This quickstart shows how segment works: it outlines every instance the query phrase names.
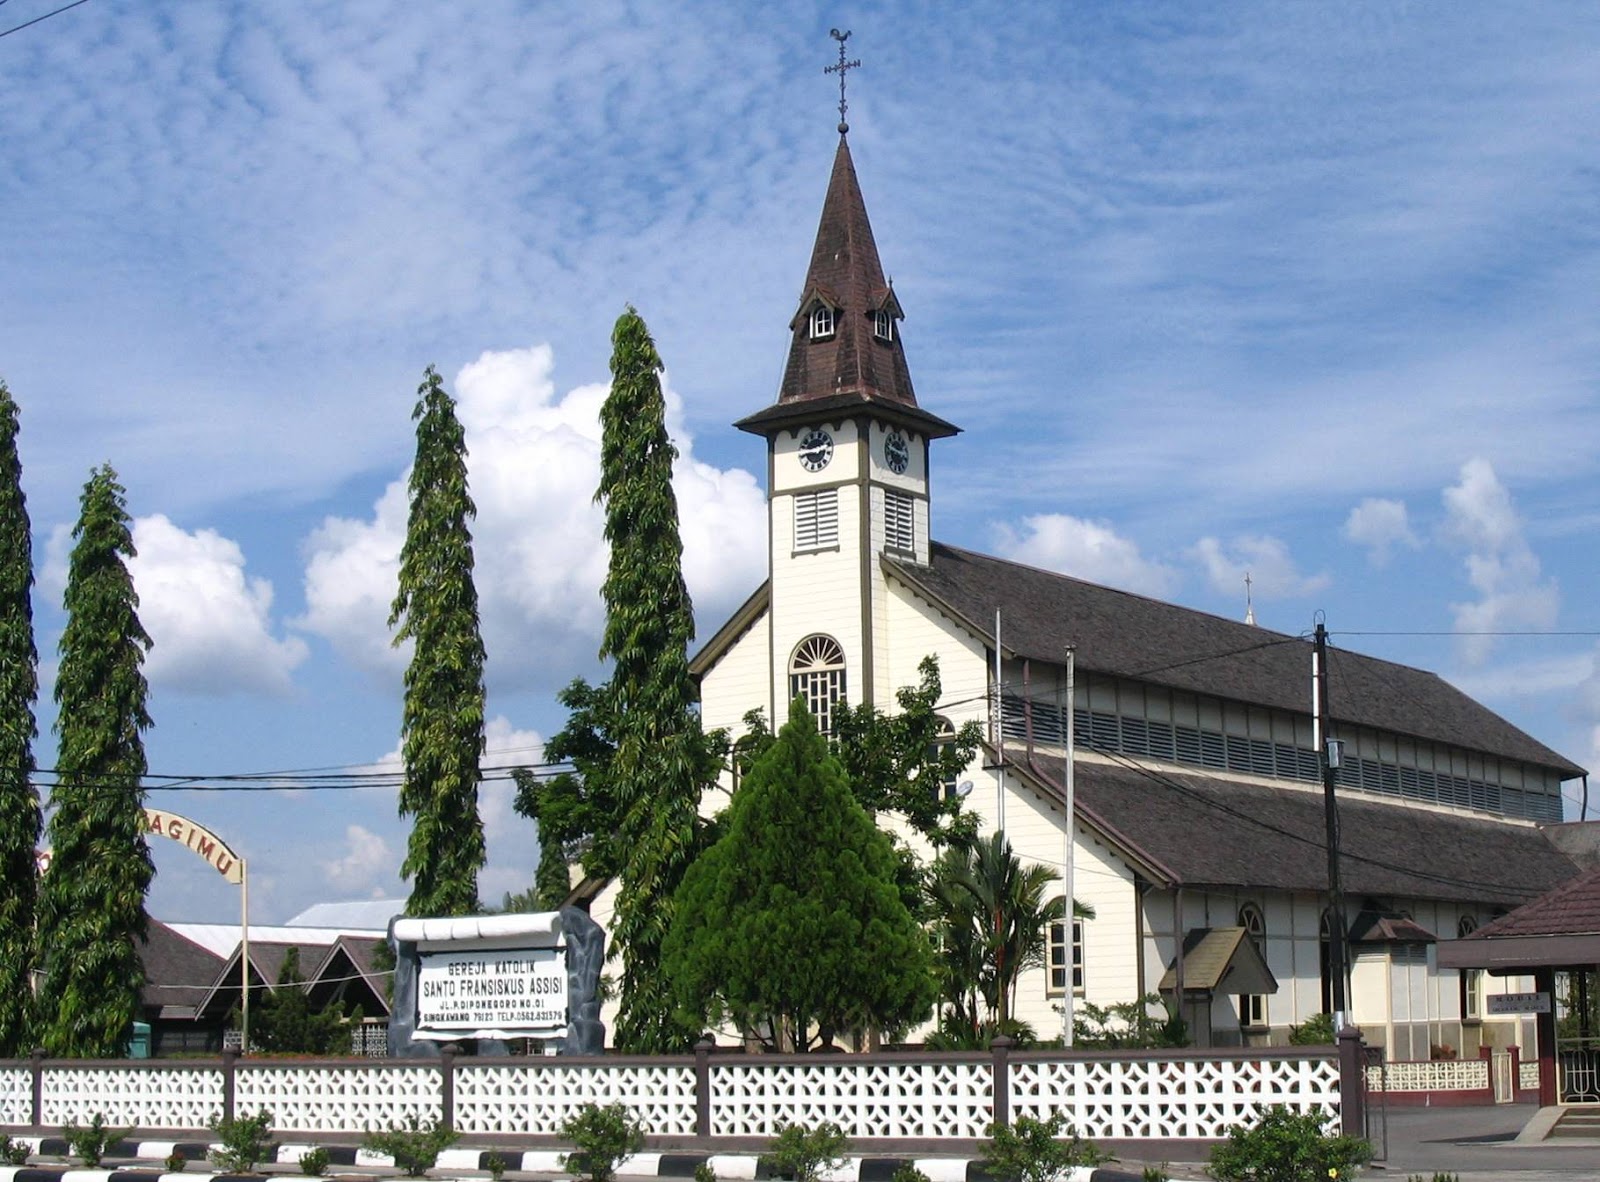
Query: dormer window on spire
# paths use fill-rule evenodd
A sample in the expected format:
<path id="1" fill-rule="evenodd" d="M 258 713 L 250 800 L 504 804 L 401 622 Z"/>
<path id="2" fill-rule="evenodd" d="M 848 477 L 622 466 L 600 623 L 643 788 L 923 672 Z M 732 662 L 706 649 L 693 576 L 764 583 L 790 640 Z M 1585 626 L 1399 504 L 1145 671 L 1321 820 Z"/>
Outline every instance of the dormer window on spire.
<path id="1" fill-rule="evenodd" d="M 820 303 L 812 310 L 809 321 L 809 335 L 812 340 L 830 338 L 834 335 L 836 326 L 836 314 L 834 308 L 824 303 Z"/>
<path id="2" fill-rule="evenodd" d="M 886 309 L 878 309 L 873 312 L 873 334 L 876 340 L 887 343 L 892 343 L 894 336 L 894 320 L 892 314 Z"/>

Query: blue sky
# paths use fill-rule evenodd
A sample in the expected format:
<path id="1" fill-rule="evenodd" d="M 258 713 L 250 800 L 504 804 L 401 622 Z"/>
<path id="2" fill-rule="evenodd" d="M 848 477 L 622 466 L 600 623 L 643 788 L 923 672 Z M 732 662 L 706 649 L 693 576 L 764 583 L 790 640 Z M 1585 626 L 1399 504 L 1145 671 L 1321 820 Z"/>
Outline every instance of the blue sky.
<path id="1" fill-rule="evenodd" d="M 23 409 L 22 457 L 40 569 L 36 615 L 45 679 L 38 762 L 53 764 L 50 701 L 68 534 L 89 469 L 109 459 L 127 484 L 150 657 L 152 771 L 185 776 L 387 764 L 397 751 L 402 654 L 387 641 L 415 388 L 432 362 L 458 397 L 469 437 L 490 694 L 490 763 L 531 762 L 562 719 L 554 690 L 597 669 L 601 517 L 592 502 L 610 326 L 628 301 L 645 316 L 668 366 L 691 586 L 706 635 L 763 575 L 762 445 L 728 423 L 773 401 L 836 139 L 833 26 L 851 29 L 850 140 L 882 255 L 906 309 L 905 344 L 921 404 L 966 429 L 935 452 L 935 536 L 1238 618 L 1248 569 L 1261 624 L 1298 634 L 1322 611 L 1337 643 L 1435 669 L 1586 767 L 1598 760 L 1599 325 L 1600 10 L 1562 3 L 1271 4 L 1108 3 L 547 5 L 93 0 L 0 40 L 0 371 Z M 252 865 L 252 913 L 276 921 L 317 900 L 394 894 L 405 837 L 390 788 L 338 792 L 153 794 L 227 838 Z M 159 847 L 151 910 L 163 919 L 231 919 L 235 891 L 183 849 Z M 534 831 L 490 783 L 488 898 L 527 883 Z M 6 0 L 0 33 L 59 7 L 61 0 Z"/>

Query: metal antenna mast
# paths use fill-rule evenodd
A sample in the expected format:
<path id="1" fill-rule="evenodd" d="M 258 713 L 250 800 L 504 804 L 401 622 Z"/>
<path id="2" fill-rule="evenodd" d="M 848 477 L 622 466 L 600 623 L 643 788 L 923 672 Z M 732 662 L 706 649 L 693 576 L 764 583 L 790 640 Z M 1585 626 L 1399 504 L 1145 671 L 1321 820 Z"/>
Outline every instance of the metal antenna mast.
<path id="1" fill-rule="evenodd" d="M 825 74 L 839 73 L 840 97 L 839 105 L 840 119 L 838 130 L 841 135 L 847 133 L 849 129 L 846 119 L 847 106 L 846 97 L 846 77 L 849 70 L 861 67 L 860 59 L 846 61 L 845 43 L 851 35 L 851 31 L 847 30 L 841 33 L 837 28 L 832 28 L 829 33 L 839 44 L 839 60 L 837 64 L 825 67 Z"/>

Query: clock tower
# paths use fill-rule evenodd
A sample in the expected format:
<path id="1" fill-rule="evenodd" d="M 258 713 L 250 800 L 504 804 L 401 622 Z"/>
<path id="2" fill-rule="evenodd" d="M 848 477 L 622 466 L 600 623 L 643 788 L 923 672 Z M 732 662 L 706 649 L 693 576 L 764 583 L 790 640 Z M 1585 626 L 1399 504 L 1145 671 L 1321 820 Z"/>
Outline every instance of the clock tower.
<path id="1" fill-rule="evenodd" d="M 887 597 L 882 558 L 926 564 L 929 559 L 929 444 L 959 429 L 918 407 L 902 347 L 902 306 L 883 272 L 841 120 L 840 138 L 808 272 L 790 328 L 791 342 L 777 402 L 735 424 L 766 439 L 768 451 L 770 719 L 780 726 L 793 695 L 804 694 L 823 729 L 828 730 L 832 702 L 888 704 L 893 692 L 887 676 Z"/>

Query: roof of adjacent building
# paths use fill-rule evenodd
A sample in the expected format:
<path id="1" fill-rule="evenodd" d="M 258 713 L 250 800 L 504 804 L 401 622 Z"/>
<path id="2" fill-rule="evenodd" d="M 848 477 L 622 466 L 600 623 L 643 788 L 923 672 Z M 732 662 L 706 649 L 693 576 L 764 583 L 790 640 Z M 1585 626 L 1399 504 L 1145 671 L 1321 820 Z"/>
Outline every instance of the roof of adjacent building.
<path id="1" fill-rule="evenodd" d="M 162 1018 L 190 1017 L 209 994 L 224 962 L 223 957 L 205 946 L 190 939 L 159 920 L 151 919 L 140 952 L 145 979 L 141 989 L 141 1004 L 147 1008 L 156 1008 Z"/>
<path id="2" fill-rule="evenodd" d="M 992 643 L 994 613 L 1001 612 L 1004 649 L 1018 656 L 1062 664 L 1066 645 L 1074 646 L 1077 669 L 1303 714 L 1309 711 L 1312 646 L 1308 640 L 1128 592 L 935 542 L 928 567 L 885 557 L 885 568 Z M 1431 672 L 1330 646 L 1330 711 L 1335 721 L 1365 726 L 1547 767 L 1568 779 L 1585 771 Z"/>
<path id="3" fill-rule="evenodd" d="M 1314 892 L 1327 890 L 1325 803 L 1320 790 L 1078 759 L 1074 768 L 1075 807 L 1081 819 L 1143 866 L 1152 879 L 1168 886 L 1261 888 Z M 1467 815 L 1429 807 L 1340 794 L 1341 882 L 1353 915 L 1367 899 L 1407 898 L 1514 907 L 1573 877 L 1578 868 L 1533 825 Z M 1060 757 L 1035 755 L 1030 779 L 1060 800 L 1064 767 Z M 1030 770 L 1025 756 L 1010 750 L 1011 765 L 1026 773 Z"/>
<path id="4" fill-rule="evenodd" d="M 1557 886 L 1545 894 L 1466 936 L 1466 940 L 1490 940 L 1515 937 L 1600 935 L 1600 866 L 1586 871 Z"/>

